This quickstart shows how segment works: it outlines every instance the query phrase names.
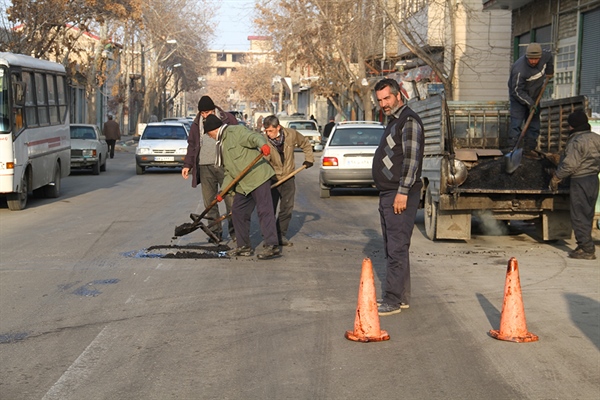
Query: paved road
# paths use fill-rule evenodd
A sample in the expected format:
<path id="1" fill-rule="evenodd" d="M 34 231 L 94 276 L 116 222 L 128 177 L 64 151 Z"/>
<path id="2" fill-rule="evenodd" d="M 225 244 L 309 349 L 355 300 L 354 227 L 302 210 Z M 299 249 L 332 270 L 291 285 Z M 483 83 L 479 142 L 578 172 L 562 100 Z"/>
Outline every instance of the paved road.
<path id="1" fill-rule="evenodd" d="M 376 194 L 370 191 L 332 193 L 331 199 L 319 199 L 317 167 L 298 174 L 297 208 L 292 222 L 293 247 L 284 249 L 283 258 L 259 262 L 256 257 L 233 259 L 177 259 L 133 257 L 156 245 L 207 245 L 206 237 L 201 231 L 173 240 L 174 225 L 189 221 L 188 213 L 202 211 L 200 192 L 181 179 L 178 171 L 155 171 L 137 177 L 132 153 L 120 150 L 101 176 L 78 172 L 63 180 L 63 195 L 57 199 L 33 199 L 26 210 L 11 213 L 4 204 L 0 210 L 0 399 L 346 399 L 350 398 L 427 399 L 597 399 L 600 391 L 600 263 L 567 259 L 565 251 L 575 243 L 539 244 L 532 226 L 516 224 L 507 235 L 493 235 L 476 225 L 473 240 L 432 242 L 425 238 L 420 211 L 412 243 L 413 297 L 410 310 L 381 319 L 381 326 L 392 336 L 388 342 L 362 344 L 345 340 L 344 332 L 353 328 L 362 259 L 373 259 L 378 293 L 385 266 L 378 220 Z M 498 328 L 508 258 L 518 257 L 528 329 L 540 337 L 540 342 L 520 344 L 491 339 L 487 331 Z M 253 225 L 254 245 L 261 246 L 258 225 Z"/>

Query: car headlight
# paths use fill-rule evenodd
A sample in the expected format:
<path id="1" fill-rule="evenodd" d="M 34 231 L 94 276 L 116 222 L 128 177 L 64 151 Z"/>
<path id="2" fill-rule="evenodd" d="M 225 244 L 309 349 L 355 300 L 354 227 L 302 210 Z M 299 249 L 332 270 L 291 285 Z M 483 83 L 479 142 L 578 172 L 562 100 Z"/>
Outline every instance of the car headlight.
<path id="1" fill-rule="evenodd" d="M 144 147 L 140 148 L 138 147 L 136 151 L 136 154 L 143 155 L 150 154 L 151 152 L 150 148 L 146 148 Z"/>
<path id="2" fill-rule="evenodd" d="M 94 149 L 85 149 L 81 151 L 83 152 L 82 153 L 83 157 L 95 157 L 96 155 L 96 150 Z"/>
<path id="3" fill-rule="evenodd" d="M 178 149 L 177 149 L 175 154 L 179 155 L 183 155 L 187 154 L 187 148 L 180 148 Z"/>

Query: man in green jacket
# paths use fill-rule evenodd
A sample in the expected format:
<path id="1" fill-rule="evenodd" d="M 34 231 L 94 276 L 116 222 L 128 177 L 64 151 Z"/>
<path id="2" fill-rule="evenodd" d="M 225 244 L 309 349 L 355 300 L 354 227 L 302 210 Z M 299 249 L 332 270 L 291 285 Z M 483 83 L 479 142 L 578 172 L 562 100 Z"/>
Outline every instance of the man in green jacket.
<path id="1" fill-rule="evenodd" d="M 265 243 L 263 252 L 256 257 L 260 259 L 268 259 L 278 257 L 281 253 L 278 241 L 270 185 L 270 181 L 275 172 L 268 162 L 263 158 L 257 162 L 237 184 L 234 189 L 235 193 L 232 208 L 232 217 L 237 239 L 237 248 L 229 253 L 233 256 L 252 256 L 254 252 L 250 239 L 250 225 L 252 212 L 257 209 L 261 231 Z M 234 126 L 224 124 L 217 116 L 209 115 L 204 122 L 204 132 L 216 140 L 217 166 L 223 165 L 225 173 L 222 187 L 227 187 L 261 152 L 267 157 L 270 153 L 270 149 L 264 136 L 241 125 Z M 217 200 L 222 201 L 221 197 L 217 194 Z"/>

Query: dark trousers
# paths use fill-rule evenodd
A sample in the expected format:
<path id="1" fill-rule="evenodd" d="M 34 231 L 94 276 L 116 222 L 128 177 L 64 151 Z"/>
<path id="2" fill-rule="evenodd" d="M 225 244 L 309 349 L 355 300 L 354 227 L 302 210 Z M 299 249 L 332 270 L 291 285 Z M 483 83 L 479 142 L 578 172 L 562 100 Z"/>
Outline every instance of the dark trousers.
<path id="1" fill-rule="evenodd" d="M 244 195 L 239 193 L 235 193 L 232 210 L 233 218 L 233 224 L 235 228 L 237 243 L 237 247 L 247 246 L 251 246 L 250 236 L 251 218 L 252 213 L 256 206 L 261 232 L 266 245 L 275 246 L 279 244 L 276 227 L 271 194 L 271 181 L 266 181 L 248 195 Z"/>
<path id="2" fill-rule="evenodd" d="M 279 212 L 277 215 L 276 225 L 277 229 L 278 238 L 286 237 L 291 220 L 294 206 L 295 190 L 295 177 L 292 177 L 277 187 L 272 189 L 273 208 L 275 213 L 277 212 L 277 208 L 279 204 Z"/>
<path id="3" fill-rule="evenodd" d="M 516 145 L 519 135 L 521 134 L 523 125 L 528 118 L 530 109 L 526 106 L 517 101 L 510 99 L 510 118 L 509 145 L 512 149 Z M 531 121 L 523 140 L 522 146 L 526 151 L 533 150 L 537 147 L 537 142 L 540 131 L 540 117 L 539 112 L 536 112 Z"/>
<path id="4" fill-rule="evenodd" d="M 108 152 L 111 159 L 114 158 L 114 153 L 116 142 L 116 140 L 112 139 L 107 139 L 106 142 L 108 146 Z"/>
<path id="5" fill-rule="evenodd" d="M 597 175 L 590 175 L 576 178 L 571 177 L 570 182 L 570 216 L 573 229 L 578 247 L 580 247 L 587 252 L 595 252 L 594 243 L 592 237 L 593 222 L 595 211 L 595 205 L 599 190 L 599 183 Z"/>
<path id="6" fill-rule="evenodd" d="M 387 261 L 386 278 L 383 288 L 383 301 L 390 304 L 397 304 L 401 303 L 410 304 L 411 289 L 410 272 L 409 249 L 417 211 L 422 183 L 418 181 L 411 189 L 408 197 L 406 210 L 399 214 L 394 214 L 393 205 L 397 191 L 380 191 L 379 209 L 385 253 Z"/>
<path id="7" fill-rule="evenodd" d="M 203 200 L 206 209 L 216 197 L 223 182 L 224 176 L 224 172 L 223 168 L 212 165 L 200 165 L 199 170 Z M 210 221 L 214 220 L 220 217 L 220 212 L 216 204 L 206 215 L 206 218 Z M 224 199 L 227 214 L 232 211 L 233 195 L 227 195 Z M 217 237 L 222 238 L 222 225 L 219 223 L 212 227 L 211 230 Z M 231 238 L 235 232 L 231 219 L 228 219 L 228 231 Z"/>

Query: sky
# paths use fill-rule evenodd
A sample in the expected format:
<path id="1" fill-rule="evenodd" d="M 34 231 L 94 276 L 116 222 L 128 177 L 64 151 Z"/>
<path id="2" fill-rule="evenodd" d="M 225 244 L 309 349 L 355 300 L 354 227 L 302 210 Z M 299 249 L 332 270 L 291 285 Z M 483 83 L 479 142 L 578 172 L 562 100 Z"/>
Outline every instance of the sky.
<path id="1" fill-rule="evenodd" d="M 246 37 L 256 34 L 252 26 L 252 21 L 255 14 L 254 8 L 255 0 L 221 0 L 219 10 L 215 17 L 215 21 L 218 25 L 215 30 L 215 37 L 210 45 L 210 49 L 215 50 L 221 49 L 228 50 L 249 50 L 249 42 Z"/>

